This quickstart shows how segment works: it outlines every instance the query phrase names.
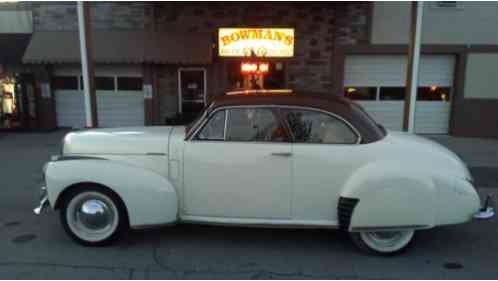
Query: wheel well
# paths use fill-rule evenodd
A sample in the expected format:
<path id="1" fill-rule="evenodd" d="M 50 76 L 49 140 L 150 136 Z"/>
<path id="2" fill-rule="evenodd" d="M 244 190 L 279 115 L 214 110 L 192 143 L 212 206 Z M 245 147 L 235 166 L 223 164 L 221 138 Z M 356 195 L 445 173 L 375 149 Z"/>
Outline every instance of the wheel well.
<path id="1" fill-rule="evenodd" d="M 110 193 L 116 197 L 119 201 L 119 202 L 124 208 L 126 215 L 126 219 L 128 220 L 129 219 L 127 206 L 126 205 L 122 199 L 115 191 L 108 187 L 104 185 L 98 183 L 90 182 L 81 182 L 79 183 L 73 184 L 65 188 L 61 194 L 58 197 L 54 205 L 54 209 L 56 210 L 60 208 L 65 197 L 74 192 L 78 189 L 83 188 L 84 186 L 93 188 L 94 189 L 98 189 L 106 191 Z"/>

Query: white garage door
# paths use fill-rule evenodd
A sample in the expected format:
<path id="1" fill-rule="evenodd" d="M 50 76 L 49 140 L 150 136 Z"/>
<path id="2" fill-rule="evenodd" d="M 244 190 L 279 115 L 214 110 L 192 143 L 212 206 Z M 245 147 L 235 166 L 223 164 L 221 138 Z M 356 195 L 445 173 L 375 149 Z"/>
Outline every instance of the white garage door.
<path id="1" fill-rule="evenodd" d="M 144 126 L 144 97 L 142 91 L 97 91 L 97 107 L 99 127 Z M 57 119 L 59 127 L 83 128 L 86 124 L 85 119 L 83 91 L 60 90 L 55 91 Z"/>
<path id="2" fill-rule="evenodd" d="M 345 66 L 345 95 L 357 101 L 370 113 L 377 122 L 392 130 L 401 130 L 403 117 L 407 57 L 399 55 L 384 55 L 380 56 L 366 55 L 356 55 L 346 57 Z M 450 104 L 452 98 L 454 67 L 455 61 L 452 55 L 423 55 L 421 60 L 415 118 L 415 132 L 425 134 L 444 134 L 448 132 Z"/>
<path id="3" fill-rule="evenodd" d="M 129 65 L 100 65 L 96 67 L 96 86 L 98 121 L 100 127 L 140 126 L 144 126 L 144 100 L 142 74 L 141 66 Z M 57 122 L 59 127 L 64 127 L 83 128 L 86 124 L 85 120 L 84 99 L 82 88 L 81 68 L 73 66 L 58 66 L 55 69 L 51 84 L 55 94 Z"/>

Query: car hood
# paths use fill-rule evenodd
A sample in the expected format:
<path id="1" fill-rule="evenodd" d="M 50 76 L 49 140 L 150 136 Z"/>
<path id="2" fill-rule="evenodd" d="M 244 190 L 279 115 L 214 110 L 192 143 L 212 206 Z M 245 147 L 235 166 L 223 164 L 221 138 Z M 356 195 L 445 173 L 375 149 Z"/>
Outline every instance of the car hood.
<path id="1" fill-rule="evenodd" d="M 173 127 L 167 126 L 156 126 L 152 127 L 129 127 L 105 129 L 93 129 L 69 133 L 64 137 L 63 144 L 63 153 L 66 154 L 154 154 L 167 154 L 169 136 Z"/>
<path id="2" fill-rule="evenodd" d="M 408 156 L 407 161 L 417 161 L 422 164 L 436 169 L 442 172 L 447 172 L 466 179 L 472 180 L 472 177 L 466 165 L 459 157 L 459 156 L 444 146 L 432 140 L 411 133 L 388 131 L 386 136 L 383 141 L 388 143 L 389 145 L 402 150 L 402 153 Z"/>

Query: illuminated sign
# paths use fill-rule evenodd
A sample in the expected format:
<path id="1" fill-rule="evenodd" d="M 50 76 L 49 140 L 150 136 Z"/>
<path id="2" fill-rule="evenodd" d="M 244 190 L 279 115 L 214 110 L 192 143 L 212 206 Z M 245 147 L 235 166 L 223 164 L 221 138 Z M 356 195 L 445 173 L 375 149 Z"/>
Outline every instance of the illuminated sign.
<path id="1" fill-rule="evenodd" d="M 219 56 L 224 57 L 249 57 L 252 53 L 259 57 L 293 57 L 294 53 L 294 29 L 290 28 L 220 28 L 218 34 L 218 44 Z"/>

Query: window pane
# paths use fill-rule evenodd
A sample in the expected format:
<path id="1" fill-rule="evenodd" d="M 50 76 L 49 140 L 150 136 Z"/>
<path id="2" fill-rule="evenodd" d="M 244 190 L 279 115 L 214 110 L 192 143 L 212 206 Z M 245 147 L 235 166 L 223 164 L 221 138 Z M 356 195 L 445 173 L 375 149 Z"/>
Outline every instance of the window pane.
<path id="1" fill-rule="evenodd" d="M 114 77 L 95 77 L 95 84 L 96 90 L 109 90 L 113 91 L 115 89 L 114 84 Z"/>
<path id="2" fill-rule="evenodd" d="M 433 86 L 429 87 L 418 87 L 417 94 L 417 100 L 426 101 L 449 101 L 450 99 L 450 88 L 448 87 L 444 87 Z"/>
<path id="3" fill-rule="evenodd" d="M 78 78 L 75 76 L 56 76 L 52 78 L 52 88 L 55 90 L 78 90 Z"/>
<path id="4" fill-rule="evenodd" d="M 238 109 L 229 109 L 228 122 L 227 140 L 232 141 L 287 141 L 287 136 L 285 131 L 272 110 L 265 108 L 242 108 Z"/>
<path id="5" fill-rule="evenodd" d="M 376 100 L 376 94 L 377 88 L 375 87 L 346 87 L 345 90 L 344 95 L 349 98 L 353 100 Z"/>
<path id="6" fill-rule="evenodd" d="M 404 100 L 405 96 L 405 87 L 381 87 L 380 90 L 380 100 Z"/>
<path id="7" fill-rule="evenodd" d="M 199 134 L 198 134 L 196 139 L 201 140 L 224 140 L 225 117 L 225 110 L 221 110 L 221 111 L 216 112 L 214 116 L 210 118 L 206 125 L 203 127 Z"/>
<path id="8" fill-rule="evenodd" d="M 117 78 L 118 90 L 129 91 L 142 91 L 143 84 L 142 79 L 143 78 L 137 77 L 119 77 Z"/>
<path id="9" fill-rule="evenodd" d="M 357 142 L 357 136 L 345 122 L 334 117 L 323 113 L 308 110 L 286 109 L 283 113 L 295 138 L 295 142 L 310 143 L 339 144 L 351 144 Z"/>

